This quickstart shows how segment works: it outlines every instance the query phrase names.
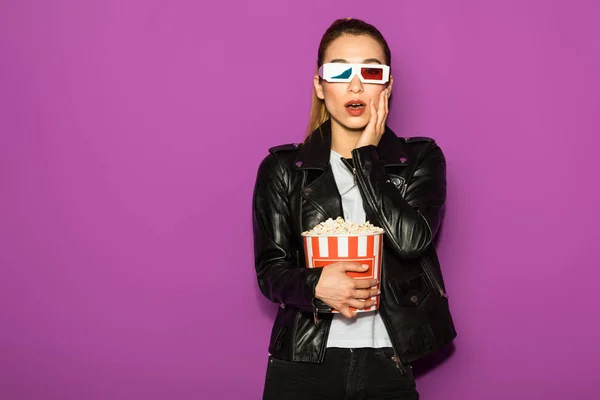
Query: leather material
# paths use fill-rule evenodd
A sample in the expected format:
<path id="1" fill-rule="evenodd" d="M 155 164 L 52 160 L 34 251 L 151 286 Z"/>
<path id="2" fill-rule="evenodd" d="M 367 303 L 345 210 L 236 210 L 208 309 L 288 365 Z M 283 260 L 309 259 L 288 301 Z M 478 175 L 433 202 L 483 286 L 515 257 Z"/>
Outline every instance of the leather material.
<path id="1" fill-rule="evenodd" d="M 448 343 L 456 336 L 438 258 L 432 242 L 437 233 L 443 217 L 446 194 L 446 161 L 440 148 L 432 138 L 399 138 L 387 127 L 378 146 L 367 146 L 352 150 L 352 159 L 346 161 L 354 170 L 368 220 L 385 230 L 383 247 L 380 312 L 396 353 L 402 362 L 408 363 L 421 358 Z M 277 358 L 291 361 L 322 362 L 332 317 L 329 306 L 314 297 L 315 287 L 320 277 L 321 269 L 306 269 L 301 233 L 330 218 L 343 216 L 341 199 L 329 163 L 331 144 L 331 126 L 328 120 L 303 143 L 273 147 L 259 166 L 253 197 L 253 223 L 256 271 L 260 290 L 268 299 L 281 305 L 274 323 L 268 351 Z"/>

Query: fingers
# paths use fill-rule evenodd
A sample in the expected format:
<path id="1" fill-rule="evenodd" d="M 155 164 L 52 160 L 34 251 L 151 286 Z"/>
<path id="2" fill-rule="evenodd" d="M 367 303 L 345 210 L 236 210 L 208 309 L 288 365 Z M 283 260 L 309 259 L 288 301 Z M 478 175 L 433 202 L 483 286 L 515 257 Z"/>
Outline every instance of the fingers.
<path id="1" fill-rule="evenodd" d="M 363 309 L 372 307 L 374 305 L 374 301 L 370 299 L 364 300 L 364 301 L 356 299 L 355 299 L 348 301 L 348 306 L 351 307 L 355 308 L 359 310 L 363 310 Z"/>
<path id="2" fill-rule="evenodd" d="M 351 312 L 349 308 L 344 308 L 346 309 L 340 310 L 338 311 L 347 318 L 350 319 L 354 318 L 356 316 L 356 312 Z"/>
<path id="3" fill-rule="evenodd" d="M 384 103 L 385 105 L 385 109 L 386 119 L 389 112 L 389 99 L 391 95 L 391 87 L 388 87 L 386 90 L 386 98 Z"/>
<path id="4" fill-rule="evenodd" d="M 350 306 L 358 310 L 361 310 L 372 307 L 376 303 L 371 299 L 363 301 L 359 300 L 352 300 L 348 302 L 348 306 L 347 306 L 337 310 L 347 318 L 351 319 L 356 317 L 357 313 L 356 311 L 350 311 Z"/>
<path id="5" fill-rule="evenodd" d="M 353 298 L 358 299 L 369 299 L 372 297 L 376 296 L 380 293 L 378 289 L 374 288 L 375 289 L 354 289 L 352 295 Z"/>
<path id="6" fill-rule="evenodd" d="M 385 89 L 380 93 L 378 116 L 376 124 L 378 132 L 383 133 L 385 126 L 385 122 L 387 117 L 388 101 L 388 97 L 389 89 Z"/>
<path id="7" fill-rule="evenodd" d="M 351 271 L 364 272 L 369 271 L 367 267 L 355 262 L 340 262 L 324 267 L 328 269 L 327 277 L 335 278 L 334 283 L 326 287 L 320 291 L 318 285 L 315 293 L 319 292 L 317 296 L 334 309 L 338 311 L 347 318 L 353 318 L 357 315 L 350 308 L 360 310 L 372 307 L 375 303 L 373 299 L 381 294 L 377 287 L 379 283 L 377 279 L 362 279 L 359 277 L 351 277 L 346 274 Z M 321 277 L 325 277 L 325 270 Z"/>
<path id="8" fill-rule="evenodd" d="M 369 126 L 373 126 L 376 124 L 377 120 L 377 116 L 378 116 L 376 107 L 374 101 L 371 99 L 369 103 L 370 105 L 370 117 L 367 127 Z"/>
<path id="9" fill-rule="evenodd" d="M 365 264 L 361 264 L 352 262 L 342 262 L 344 263 L 340 263 L 341 269 L 342 271 L 346 272 L 350 271 L 351 272 L 364 272 L 369 269 L 368 268 Z"/>
<path id="10" fill-rule="evenodd" d="M 380 97 L 378 107 L 378 120 L 382 119 L 381 118 L 385 113 L 385 105 L 387 98 L 388 89 L 384 89 L 380 94 Z"/>
<path id="11" fill-rule="evenodd" d="M 370 308 L 375 305 L 375 300 L 369 299 L 365 299 L 367 300 L 357 300 L 356 299 L 357 303 L 354 303 L 354 301 L 350 304 L 352 308 L 353 307 L 359 309 L 366 309 Z"/>
<path id="12" fill-rule="evenodd" d="M 368 289 L 377 286 L 377 279 L 354 279 L 354 287 L 357 289 Z"/>

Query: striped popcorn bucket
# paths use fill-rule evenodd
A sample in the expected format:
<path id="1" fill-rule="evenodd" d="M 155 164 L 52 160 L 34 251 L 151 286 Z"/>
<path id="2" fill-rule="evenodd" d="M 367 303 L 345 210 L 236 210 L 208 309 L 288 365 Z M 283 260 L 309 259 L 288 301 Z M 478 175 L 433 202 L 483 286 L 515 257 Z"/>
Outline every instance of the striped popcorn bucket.
<path id="1" fill-rule="evenodd" d="M 347 272 L 348 275 L 356 279 L 377 279 L 379 283 L 381 278 L 381 259 L 383 240 L 383 233 L 376 234 L 334 235 L 325 236 L 321 235 L 312 235 L 302 234 L 304 242 L 304 247 L 306 258 L 306 266 L 309 268 L 319 268 L 342 261 L 358 263 L 369 266 L 365 272 Z M 371 298 L 376 302 L 372 307 L 360 310 L 351 307 L 350 311 L 364 312 L 377 310 L 379 307 L 379 296 Z M 379 290 L 380 283 L 376 286 Z M 332 312 L 338 313 L 337 309 Z"/>

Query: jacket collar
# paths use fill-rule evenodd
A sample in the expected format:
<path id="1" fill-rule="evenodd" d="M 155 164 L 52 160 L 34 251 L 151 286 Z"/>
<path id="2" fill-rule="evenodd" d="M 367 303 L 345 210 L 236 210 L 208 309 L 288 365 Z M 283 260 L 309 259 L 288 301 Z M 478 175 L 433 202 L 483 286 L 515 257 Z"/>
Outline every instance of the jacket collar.
<path id="1" fill-rule="evenodd" d="M 315 169 L 326 170 L 330 160 L 331 142 L 331 122 L 329 118 L 307 138 L 299 150 L 296 160 L 295 166 L 300 169 Z M 377 147 L 378 156 L 383 162 L 385 166 L 399 166 L 409 165 L 410 161 L 401 142 L 393 131 L 386 126 L 385 131 Z"/>

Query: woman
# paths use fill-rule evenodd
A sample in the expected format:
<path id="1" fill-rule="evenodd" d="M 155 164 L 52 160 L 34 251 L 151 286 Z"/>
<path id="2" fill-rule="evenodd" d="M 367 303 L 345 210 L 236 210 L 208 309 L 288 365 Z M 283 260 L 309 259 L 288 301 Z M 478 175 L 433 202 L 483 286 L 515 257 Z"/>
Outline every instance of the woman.
<path id="1" fill-rule="evenodd" d="M 386 125 L 393 78 L 390 73 L 391 55 L 385 39 L 375 27 L 357 19 L 342 19 L 334 22 L 325 33 L 319 47 L 308 138 L 302 144 L 273 147 L 259 167 L 253 199 L 253 220 L 256 270 L 260 289 L 267 298 L 280 305 L 271 336 L 264 399 L 418 399 L 411 363 L 426 356 L 451 341 L 456 335 L 433 242 L 441 222 L 446 194 L 446 167 L 444 155 L 432 138 L 398 138 Z M 385 229 L 380 294 L 375 288 L 377 281 L 356 280 L 346 275 L 347 271 L 361 271 L 358 264 L 338 263 L 319 268 L 306 269 L 301 233 L 328 219 L 339 217 L 359 223 L 367 221 Z M 357 314 L 350 311 L 350 307 L 361 309 L 372 306 L 372 296 L 380 296 L 380 310 Z"/>

